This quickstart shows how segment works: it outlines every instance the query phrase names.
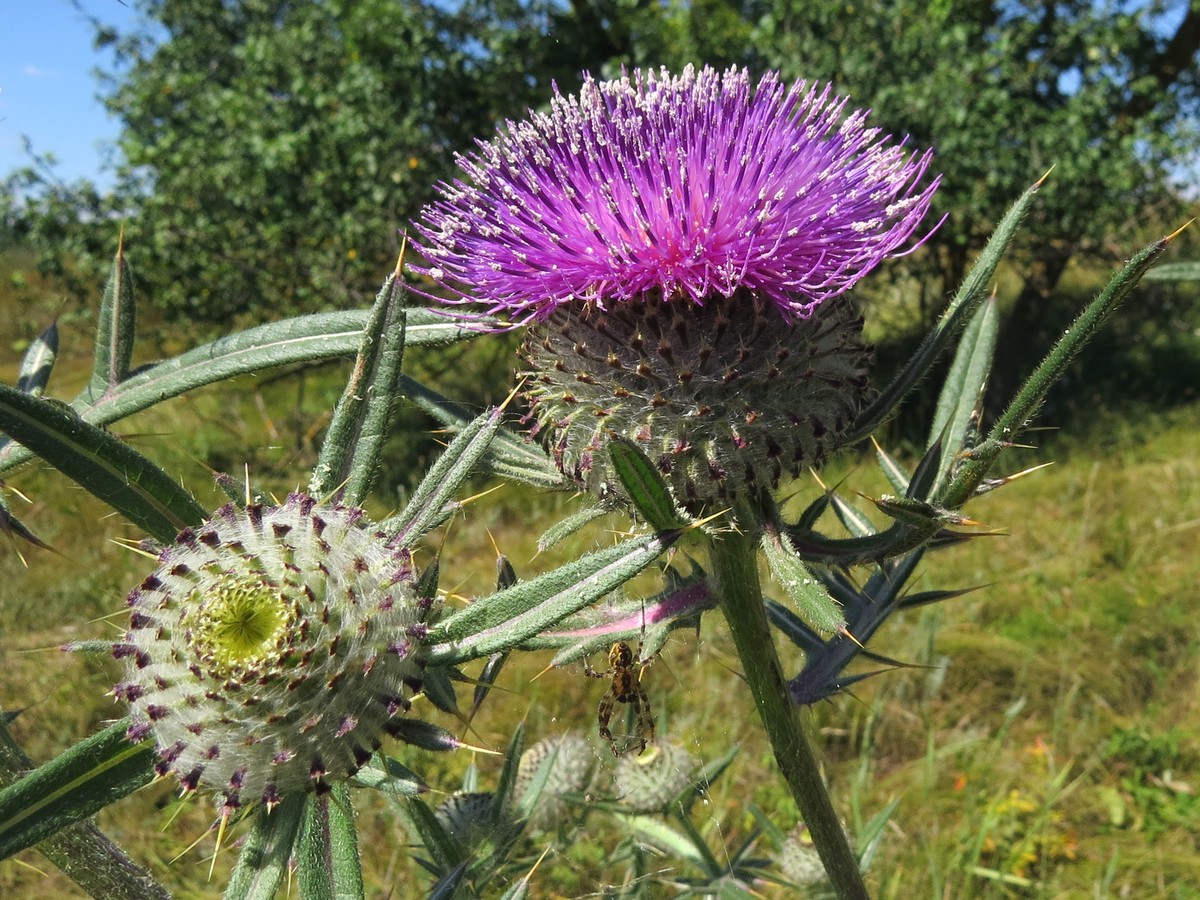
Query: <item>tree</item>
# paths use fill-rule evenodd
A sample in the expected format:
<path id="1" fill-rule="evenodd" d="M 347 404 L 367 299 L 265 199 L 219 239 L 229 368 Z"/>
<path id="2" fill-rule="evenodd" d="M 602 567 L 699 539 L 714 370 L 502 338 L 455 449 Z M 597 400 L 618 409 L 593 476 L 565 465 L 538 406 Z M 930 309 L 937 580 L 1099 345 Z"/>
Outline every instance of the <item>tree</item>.
<path id="1" fill-rule="evenodd" d="M 852 94 L 855 105 L 872 107 L 874 121 L 892 133 L 910 135 L 914 146 L 936 148 L 935 168 L 944 174 L 936 205 L 950 216 L 930 241 L 924 264 L 939 274 L 940 293 L 954 288 L 1007 206 L 1028 185 L 1053 166 L 1053 175 L 1024 229 L 1015 255 L 1026 283 L 1008 314 L 1021 326 L 1003 331 L 1014 344 L 997 354 L 997 365 L 1024 358 L 1021 347 L 1047 345 L 1072 311 L 1054 302 L 1056 288 L 1071 260 L 1111 260 L 1143 237 L 1138 231 L 1147 216 L 1166 217 L 1182 205 L 1172 180 L 1182 161 L 1200 149 L 1200 135 L 1193 124 L 1198 110 L 1196 53 L 1200 45 L 1200 3 L 1157 1 L 1139 4 L 1099 4 L 1086 0 L 995 0 L 973 3 L 866 0 L 825 3 L 781 0 L 762 21 L 760 45 L 769 64 L 792 76 L 833 81 L 838 90 Z M 995 386 L 1003 393 L 1012 387 L 1001 370 Z"/>
<path id="2" fill-rule="evenodd" d="M 415 214 L 437 180 L 454 176 L 453 151 L 468 149 L 501 121 L 547 101 L 552 80 L 570 92 L 582 70 L 614 76 L 622 66 L 743 65 L 832 83 L 890 132 L 911 135 L 914 147 L 934 146 L 944 180 L 938 203 L 951 216 L 912 264 L 932 300 L 956 283 L 1009 202 L 1053 164 L 1057 168 L 1020 247 L 1027 288 L 1012 311 L 1029 327 L 1058 330 L 1049 298 L 1071 259 L 1113 255 L 1136 239 L 1129 233 L 1148 213 L 1173 202 L 1172 168 L 1198 148 L 1195 52 L 1200 44 L 1200 10 L 1180 0 L 1108 5 L 1082 0 L 1002 0 L 965 4 L 908 0 L 694 0 L 664 4 L 650 0 L 462 0 L 458 3 L 379 0 L 138 0 L 146 26 L 130 36 L 100 30 L 97 40 L 118 49 L 119 66 L 107 76 L 107 103 L 123 124 L 118 188 L 110 199 L 79 190 L 84 217 L 64 217 L 72 195 L 63 185 L 49 188 L 48 221 L 37 225 L 37 203 L 28 208 L 26 227 L 40 228 L 59 256 L 108 258 L 118 214 L 142 256 L 143 287 L 161 306 L 184 314 L 218 319 L 249 309 L 261 315 L 361 302 L 398 251 L 397 231 Z"/>

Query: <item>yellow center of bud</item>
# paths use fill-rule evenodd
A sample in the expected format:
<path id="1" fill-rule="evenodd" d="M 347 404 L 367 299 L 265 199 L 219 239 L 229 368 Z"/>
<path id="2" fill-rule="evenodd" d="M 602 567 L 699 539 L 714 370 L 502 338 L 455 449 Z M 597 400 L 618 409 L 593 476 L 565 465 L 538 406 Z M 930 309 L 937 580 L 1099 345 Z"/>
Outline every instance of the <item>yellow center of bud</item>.
<path id="1" fill-rule="evenodd" d="M 292 606 L 276 586 L 254 578 L 223 579 L 184 619 L 184 624 L 189 633 L 192 646 L 198 657 L 206 662 L 210 673 L 217 678 L 235 677 L 267 667 L 278 661 L 294 616 Z"/>

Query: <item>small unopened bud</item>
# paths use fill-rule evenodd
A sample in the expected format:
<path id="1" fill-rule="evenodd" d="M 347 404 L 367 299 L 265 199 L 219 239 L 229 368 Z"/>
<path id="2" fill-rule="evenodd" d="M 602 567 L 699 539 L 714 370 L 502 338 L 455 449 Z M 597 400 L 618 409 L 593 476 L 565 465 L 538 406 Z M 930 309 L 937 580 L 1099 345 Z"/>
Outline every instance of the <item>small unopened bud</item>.
<path id="1" fill-rule="evenodd" d="M 292 494 L 282 507 L 225 505 L 202 527 L 186 530 L 159 556 L 159 567 L 129 594 L 130 630 L 113 651 L 126 665 L 125 679 L 113 692 L 131 705 L 130 739 L 153 738 L 159 751 L 159 774 L 175 773 L 186 790 L 209 789 L 225 811 L 256 801 L 272 806 L 291 792 L 325 789 L 331 780 L 346 778 L 364 764 L 421 684 L 424 668 L 425 611 L 418 602 L 409 552 L 364 529 L 361 511 L 339 506 L 320 506 L 310 497 Z"/>

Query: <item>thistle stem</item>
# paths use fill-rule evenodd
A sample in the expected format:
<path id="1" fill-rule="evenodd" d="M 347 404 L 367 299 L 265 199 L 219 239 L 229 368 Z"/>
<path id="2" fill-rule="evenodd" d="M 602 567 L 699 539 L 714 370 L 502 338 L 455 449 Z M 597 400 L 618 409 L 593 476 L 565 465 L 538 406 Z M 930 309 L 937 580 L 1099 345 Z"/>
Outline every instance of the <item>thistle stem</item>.
<path id="1" fill-rule="evenodd" d="M 843 900 L 870 900 L 854 856 L 819 771 L 817 760 L 788 694 L 763 602 L 757 566 L 756 542 L 745 534 L 727 533 L 710 541 L 710 557 L 721 609 L 728 623 L 743 669 L 780 770 L 799 809 L 837 896 Z"/>

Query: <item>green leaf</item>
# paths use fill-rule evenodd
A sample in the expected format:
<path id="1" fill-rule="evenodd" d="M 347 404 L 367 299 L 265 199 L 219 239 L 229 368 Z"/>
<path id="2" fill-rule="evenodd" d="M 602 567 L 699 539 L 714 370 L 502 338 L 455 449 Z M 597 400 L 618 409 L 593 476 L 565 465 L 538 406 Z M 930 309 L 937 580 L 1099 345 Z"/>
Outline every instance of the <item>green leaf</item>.
<path id="1" fill-rule="evenodd" d="M 353 506 L 362 505 L 376 473 L 380 452 L 389 429 L 405 345 L 407 291 L 398 269 L 385 282 L 378 295 L 363 333 L 353 370 L 334 413 L 310 482 L 309 494 L 320 497 L 344 483 L 342 501 Z"/>
<path id="2" fill-rule="evenodd" d="M 713 874 L 710 868 L 714 861 L 707 847 L 699 848 L 686 836 L 681 834 L 666 823 L 657 818 L 646 816 L 632 816 L 627 821 L 627 826 L 642 839 L 654 846 L 661 848 L 672 858 L 688 862 L 707 874 Z"/>
<path id="3" fill-rule="evenodd" d="M 520 721 L 514 730 L 504 756 L 504 763 L 499 776 L 493 796 L 491 812 L 491 822 L 502 823 L 507 817 L 507 811 L 512 805 L 514 791 L 518 775 L 520 758 L 524 750 L 525 734 L 525 721 Z"/>
<path id="4" fill-rule="evenodd" d="M 887 529 L 870 536 L 838 539 L 830 538 L 813 531 L 789 526 L 784 529 L 793 548 L 806 562 L 819 565 L 847 567 L 889 558 L 912 549 L 925 541 L 930 536 L 918 530 L 895 523 Z"/>
<path id="5" fill-rule="evenodd" d="M 568 516 L 552 525 L 537 539 L 537 552 L 541 554 L 572 535 L 591 522 L 605 515 L 611 511 L 599 506 L 588 506 Z"/>
<path id="6" fill-rule="evenodd" d="M 529 894 L 531 880 L 531 876 L 527 874 L 515 881 L 499 896 L 498 900 L 524 900 Z"/>
<path id="7" fill-rule="evenodd" d="M 550 665 L 560 667 L 602 649 L 607 650 L 616 641 L 640 643 L 642 660 L 649 659 L 664 646 L 672 629 L 697 626 L 701 614 L 717 605 L 718 598 L 714 595 L 705 573 L 697 568 L 685 577 L 669 571 L 665 588 L 653 596 L 606 603 L 585 608 L 522 642 L 521 649 L 559 649 Z"/>
<path id="8" fill-rule="evenodd" d="M 99 399 L 128 376 L 135 335 L 135 305 L 131 272 L 125 258 L 123 240 L 118 248 L 104 293 L 98 317 L 92 376 L 84 393 L 92 399 Z"/>
<path id="9" fill-rule="evenodd" d="M 769 527 L 764 534 L 761 543 L 773 576 L 796 605 L 801 615 L 810 625 L 823 632 L 838 633 L 845 628 L 846 622 L 841 606 L 831 597 L 822 583 L 812 574 L 784 536 Z"/>
<path id="10" fill-rule="evenodd" d="M 308 900 L 354 900 L 365 897 L 349 790 L 345 782 L 337 782 L 328 794 L 309 796 L 305 811 L 304 824 L 297 850 L 300 895 Z"/>
<path id="11" fill-rule="evenodd" d="M 418 798 L 412 798 L 403 804 L 410 825 L 426 850 L 433 858 L 438 873 L 443 876 L 455 867 L 467 861 L 462 856 L 463 851 L 458 842 L 448 835 L 428 805 Z"/>
<path id="12" fill-rule="evenodd" d="M 500 426 L 502 410 L 496 409 L 483 413 L 460 432 L 432 466 L 413 493 L 408 504 L 402 512 L 380 524 L 381 530 L 402 545 L 411 546 L 421 536 L 427 533 L 443 521 L 454 510 L 453 498 L 461 486 L 476 468 Z"/>
<path id="13" fill-rule="evenodd" d="M 34 546 L 44 549 L 53 549 L 15 517 L 5 499 L 0 495 L 0 531 L 9 535 L 19 537 Z"/>
<path id="14" fill-rule="evenodd" d="M 653 463 L 635 443 L 617 434 L 609 441 L 607 449 L 615 471 L 635 508 L 655 531 L 666 531 L 685 528 L 688 524 L 679 513 L 666 483 Z"/>
<path id="15" fill-rule="evenodd" d="M 956 508 L 966 502 L 986 475 L 1005 446 L 1014 439 L 1036 413 L 1049 390 L 1060 377 L 1074 357 L 1102 325 L 1120 303 L 1131 293 L 1147 270 L 1169 245 L 1171 238 L 1165 237 L 1149 245 L 1134 255 L 1124 267 L 1115 274 L 1097 296 L 1078 316 L 1036 370 L 1031 374 L 995 424 L 985 440 L 965 456 L 953 479 L 947 483 L 936 499 L 939 504 L 948 508 Z"/>
<path id="16" fill-rule="evenodd" d="M 834 511 L 839 520 L 849 533 L 855 537 L 866 537 L 876 534 L 877 530 L 867 516 L 836 493 L 829 498 Z"/>
<path id="17" fill-rule="evenodd" d="M 470 860 L 465 860 L 444 874 L 431 888 L 427 900 L 452 900 L 459 896 L 459 888 L 470 867 Z"/>
<path id="18" fill-rule="evenodd" d="M 987 295 L 987 288 L 1006 249 L 1015 236 L 1022 221 L 1041 185 L 1040 181 L 1027 189 L 1006 213 L 966 277 L 962 285 L 934 328 L 924 339 L 913 356 L 893 379 L 858 416 L 844 440 L 847 445 L 865 438 L 894 413 L 902 400 L 927 372 L 956 334 L 963 329 Z"/>
<path id="19" fill-rule="evenodd" d="M 1170 242 L 1170 238 L 1163 238 L 1149 245 L 1134 255 L 1124 267 L 1114 275 L 1098 295 L 1074 321 L 1040 365 L 1029 377 L 1016 396 L 995 424 L 989 436 L 996 440 L 1010 440 L 1036 413 L 1050 388 L 1058 379 L 1072 360 L 1114 311 L 1130 294 L 1153 263 L 1166 249 Z"/>
<path id="20" fill-rule="evenodd" d="M 224 894 L 226 900 L 273 900 L 287 873 L 288 866 L 311 794 L 298 794 L 287 796 L 273 809 L 262 807 L 255 814 L 253 827 L 241 852 Z"/>
<path id="21" fill-rule="evenodd" d="M 84 420 L 94 425 L 106 425 L 188 391 L 223 380 L 288 364 L 310 362 L 353 356 L 357 350 L 370 312 L 364 310 L 297 317 L 235 333 L 139 371 L 94 400 L 86 390 L 71 403 Z M 406 346 L 444 343 L 474 337 L 475 333 L 426 309 L 409 309 Z M 0 446 L 0 474 L 31 458 L 32 454 L 19 446 Z"/>
<path id="22" fill-rule="evenodd" d="M 604 596 L 649 566 L 676 541 L 682 532 L 675 531 L 628 540 L 609 548 L 595 552 L 552 571 L 476 601 L 465 609 L 442 620 L 430 633 L 431 662 L 435 664 L 455 664 L 510 648 L 550 627 L 562 619 Z"/>
<path id="23" fill-rule="evenodd" d="M 43 393 L 51 373 L 56 358 L 59 340 L 57 323 L 53 322 L 30 344 L 25 353 L 19 370 L 16 386 L 17 390 L 36 397 Z"/>
<path id="24" fill-rule="evenodd" d="M 0 860 L 39 842 L 66 826 L 89 817 L 110 804 L 147 784 L 153 779 L 155 755 L 152 741 L 132 745 L 125 737 L 129 720 L 121 720 L 97 734 L 82 741 L 14 783 L 0 791 Z"/>
<path id="25" fill-rule="evenodd" d="M 402 796 L 416 796 L 429 790 L 428 786 L 421 777 L 398 761 L 381 753 L 377 753 L 351 778 L 352 782 L 360 786 L 373 788 L 382 792 Z"/>
<path id="26" fill-rule="evenodd" d="M 994 356 L 998 326 L 997 306 L 994 297 L 983 304 L 965 329 L 938 400 L 936 411 L 927 446 L 931 447 L 942 437 L 938 474 L 934 484 L 934 490 L 948 479 L 955 458 L 966 446 L 972 419 L 981 404 Z"/>
<path id="27" fill-rule="evenodd" d="M 1161 281 L 1200 281 L 1200 262 L 1182 262 L 1159 265 L 1146 272 L 1144 276 L 1146 280 Z"/>
<path id="28" fill-rule="evenodd" d="M 910 474 L 876 442 L 874 446 L 876 457 L 880 467 L 892 488 L 898 493 L 907 494 L 911 478 Z"/>
<path id="29" fill-rule="evenodd" d="M 441 667 L 431 667 L 426 669 L 423 681 L 422 691 L 426 697 L 437 709 L 451 715 L 459 715 L 457 703 L 457 696 L 449 672 Z"/>
<path id="30" fill-rule="evenodd" d="M 143 456 L 108 433 L 85 422 L 74 411 L 43 399 L 31 397 L 0 384 L 0 429 L 159 540 L 170 543 L 182 528 L 200 524 L 207 514 L 177 482 Z"/>
<path id="31" fill-rule="evenodd" d="M 392 737 L 420 748 L 437 752 L 448 752 L 459 748 L 463 745 L 452 733 L 437 725 L 414 718 L 403 718 L 397 717 L 386 723 L 385 728 Z"/>
<path id="32" fill-rule="evenodd" d="M 916 498 L 883 495 L 873 501 L 879 510 L 896 521 L 923 530 L 935 530 L 944 526 L 970 524 L 961 515 Z"/>
<path id="33" fill-rule="evenodd" d="M 48 859 L 89 896 L 110 900 L 170 900 L 170 893 L 152 877 L 149 871 L 136 863 L 90 821 L 81 821 L 63 828 L 36 844 L 36 850 Z M 6 727 L 15 713 L 0 714 L 0 785 L 6 785 L 36 767 L 11 737 Z"/>
<path id="34" fill-rule="evenodd" d="M 565 489 L 572 486 L 554 465 L 549 456 L 537 445 L 501 428 L 493 441 L 487 456 L 488 465 L 492 472 L 503 478 L 541 488 Z M 473 420 L 473 416 L 464 408 L 434 391 L 402 375 L 401 380 L 406 398 L 452 430 L 460 430 Z"/>

